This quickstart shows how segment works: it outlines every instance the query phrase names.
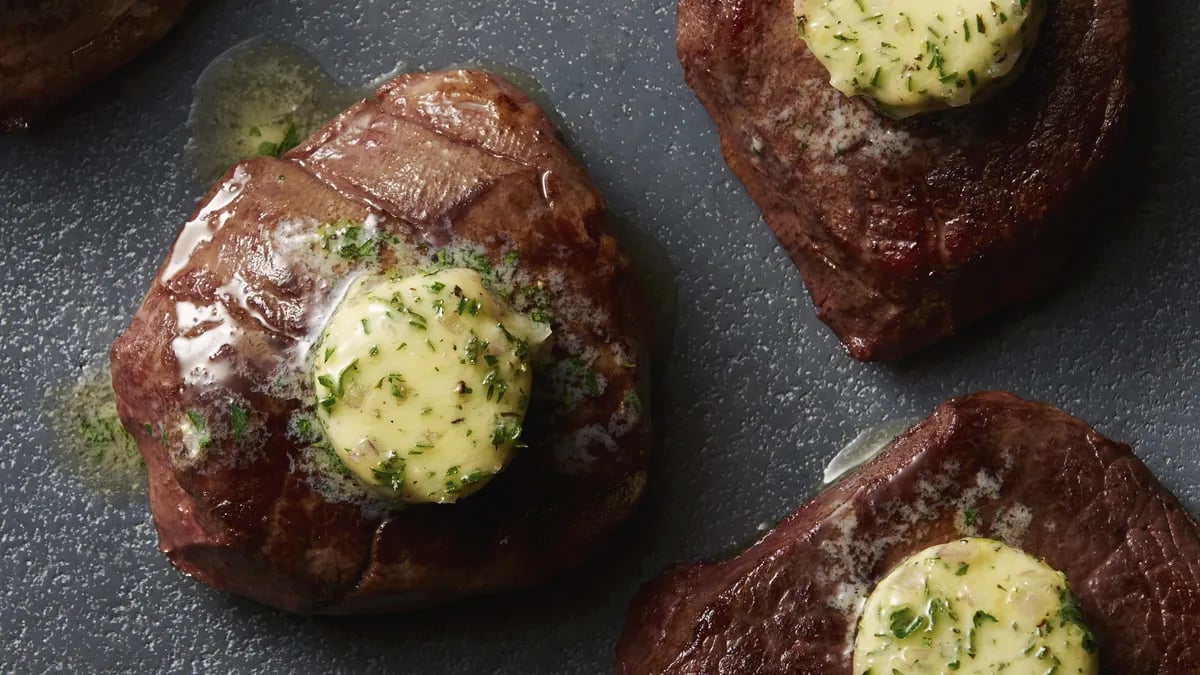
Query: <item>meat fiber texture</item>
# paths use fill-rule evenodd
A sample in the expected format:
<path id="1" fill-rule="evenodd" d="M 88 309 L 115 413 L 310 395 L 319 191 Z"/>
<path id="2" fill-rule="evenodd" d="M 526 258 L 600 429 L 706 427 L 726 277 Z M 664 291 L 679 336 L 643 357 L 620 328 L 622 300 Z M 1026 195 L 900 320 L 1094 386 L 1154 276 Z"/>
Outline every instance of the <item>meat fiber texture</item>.
<path id="1" fill-rule="evenodd" d="M 207 584 L 302 613 L 410 610 L 468 595 L 528 586 L 585 560 L 627 518 L 642 492 L 652 438 L 644 412 L 647 372 L 642 307 L 631 270 L 604 226 L 604 203 L 543 112 L 512 86 L 490 75 L 466 71 L 402 75 L 334 119 L 282 159 L 261 157 L 241 162 L 219 181 L 184 229 L 129 326 L 112 348 L 113 380 L 122 422 L 137 438 L 149 471 L 151 506 L 163 550 L 177 567 Z M 384 270 L 394 251 L 406 251 L 431 264 L 451 245 L 472 247 L 477 265 L 488 267 L 514 261 L 505 282 L 516 303 L 534 288 L 549 299 L 554 345 L 545 366 L 535 367 L 534 394 L 517 458 L 479 493 L 452 505 L 410 506 L 398 512 L 335 498 L 319 488 L 328 477 L 297 430 L 295 414 L 313 408 L 313 395 L 280 381 L 281 365 L 302 356 L 358 263 L 320 250 L 319 228 L 338 222 L 364 223 L 399 244 L 377 243 Z M 212 439 L 198 460 L 187 457 L 179 421 L 198 410 Z M 243 439 L 234 439 L 231 400 L 249 412 Z M 179 362 L 180 344 L 212 354 L 198 367 Z M 315 241 L 317 257 L 297 255 L 281 242 Z M 583 391 L 571 390 L 569 372 L 588 372 Z"/>
<path id="2" fill-rule="evenodd" d="M 115 70 L 158 42 L 181 17 L 191 0 L 16 0 L 5 5 L 4 15 L 0 17 L 0 127 L 20 127 L 90 84 Z"/>
<path id="3" fill-rule="evenodd" d="M 1200 527 L 1125 445 L 1106 439 L 1084 422 L 1047 405 L 1025 401 L 1005 393 L 980 393 L 945 402 L 931 416 L 896 439 L 883 453 L 792 514 L 747 551 L 727 561 L 673 568 L 643 588 L 630 609 L 629 622 L 618 649 L 618 673 L 796 673 L 816 675 L 851 675 L 851 653 L 858 601 L 901 560 L 930 546 L 968 535 L 996 538 L 1040 558 L 1064 574 L 1081 599 L 1087 621 L 1099 639 L 1101 672 L 1107 675 L 1179 675 L 1198 672 L 1200 661 Z"/>
<path id="4" fill-rule="evenodd" d="M 1046 3 L 1047 15 L 1024 74 L 996 97 L 962 109 L 894 122 L 877 113 L 865 99 L 846 97 L 828 84 L 829 75 L 800 37 L 791 0 L 680 0 L 677 47 L 687 81 L 716 123 L 724 156 L 799 269 L 819 314 L 857 360 L 899 360 L 956 333 L 961 327 L 1001 307 L 1042 293 L 1053 283 L 1075 237 L 1086 236 L 1090 228 L 1080 211 L 1121 135 L 1127 107 L 1130 22 L 1128 0 L 1066 0 Z"/>

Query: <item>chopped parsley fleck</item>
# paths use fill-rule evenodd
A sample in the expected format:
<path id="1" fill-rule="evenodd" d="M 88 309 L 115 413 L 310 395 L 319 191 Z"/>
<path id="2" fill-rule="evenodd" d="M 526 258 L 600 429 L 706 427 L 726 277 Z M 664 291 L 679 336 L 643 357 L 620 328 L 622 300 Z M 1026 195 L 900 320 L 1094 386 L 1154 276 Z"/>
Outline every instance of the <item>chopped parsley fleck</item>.
<path id="1" fill-rule="evenodd" d="M 498 416 L 495 422 L 491 439 L 492 445 L 497 447 L 509 443 L 517 443 L 522 432 L 522 425 L 519 417 L 512 415 L 510 416 Z"/>
<path id="2" fill-rule="evenodd" d="M 117 422 L 110 420 L 97 420 L 85 419 L 80 421 L 79 432 L 84 441 L 92 445 L 103 445 L 116 442 L 123 429 Z"/>
<path id="3" fill-rule="evenodd" d="M 299 130 L 295 123 L 290 123 L 283 137 L 278 143 L 266 141 L 261 142 L 257 149 L 259 155 L 279 157 L 300 144 L 300 137 Z M 262 137 L 262 131 L 257 127 L 250 127 L 249 137 Z"/>
<path id="4" fill-rule="evenodd" d="M 523 363 L 528 361 L 529 353 L 529 348 L 527 343 L 523 340 L 510 333 L 502 323 L 498 323 L 497 327 L 508 339 L 512 343 L 514 355 Z"/>
<path id="5" fill-rule="evenodd" d="M 382 389 L 385 382 L 388 384 L 391 395 L 396 398 L 402 400 L 406 398 L 407 394 L 404 377 L 398 373 L 392 373 L 378 381 L 375 389 Z"/>
<path id="6" fill-rule="evenodd" d="M 318 400 L 318 404 L 328 413 L 332 411 L 332 409 L 337 401 L 337 397 L 330 395 L 325 397 Z"/>
<path id="7" fill-rule="evenodd" d="M 488 340 L 480 340 L 476 335 L 471 335 L 464 348 L 465 362 L 471 365 L 476 365 L 480 356 L 489 346 Z"/>
<path id="8" fill-rule="evenodd" d="M 465 486 L 471 485 L 485 480 L 495 475 L 495 473 L 493 472 L 481 470 L 476 470 L 460 478 L 460 483 Z"/>
<path id="9" fill-rule="evenodd" d="M 193 428 L 201 434 L 199 442 L 199 447 L 204 448 L 210 444 L 211 438 L 207 429 L 207 423 L 201 414 L 195 410 L 188 410 L 186 414 Z"/>
<path id="10" fill-rule="evenodd" d="M 362 226 L 347 219 L 342 219 L 321 227 L 321 243 L 323 250 L 331 252 L 346 260 L 359 260 L 376 257 L 384 243 L 395 243 L 399 241 L 396 237 L 384 232 L 377 232 L 373 236 L 366 233 Z"/>
<path id="11" fill-rule="evenodd" d="M 460 298 L 459 302 L 457 306 L 456 313 L 461 316 L 465 313 L 472 316 L 477 315 L 481 307 L 481 303 L 475 299 L 464 297 Z"/>
<path id="12" fill-rule="evenodd" d="M 288 127 L 283 138 L 279 144 L 279 154 L 281 155 L 299 145 L 300 141 L 299 130 L 295 124 L 291 123 Z"/>
<path id="13" fill-rule="evenodd" d="M 591 396 L 598 396 L 602 393 L 596 372 L 584 362 L 579 359 L 572 359 L 570 365 L 573 373 L 581 384 L 586 392 Z"/>
<path id="14" fill-rule="evenodd" d="M 241 407 L 237 402 L 230 401 L 230 427 L 232 436 L 235 441 L 240 441 L 244 434 L 248 426 L 249 418 L 247 411 Z"/>
<path id="15" fill-rule="evenodd" d="M 1087 625 L 1079 597 L 1068 588 L 1064 588 L 1060 594 L 1061 606 L 1059 613 L 1060 625 L 1065 626 L 1069 624 L 1074 624 L 1082 631 L 1082 646 L 1090 653 L 1095 653 L 1098 647 L 1097 641 L 1094 634 Z"/>
<path id="16" fill-rule="evenodd" d="M 975 507 L 971 507 L 964 510 L 964 521 L 967 527 L 973 527 L 977 521 L 980 515 L 980 510 Z"/>
<path id="17" fill-rule="evenodd" d="M 354 373 L 358 371 L 358 359 L 355 359 L 345 368 L 339 373 L 338 380 L 337 394 L 339 397 L 344 395 L 346 386 L 347 380 Z"/>
<path id="18" fill-rule="evenodd" d="M 372 474 L 379 483 L 395 492 L 399 492 L 403 487 L 404 482 L 405 460 L 393 453 L 390 453 L 388 458 L 376 466 L 371 469 Z"/>
<path id="19" fill-rule="evenodd" d="M 640 397 L 636 391 L 630 390 L 623 399 L 622 405 L 627 408 L 636 412 L 641 412 L 643 405 Z"/>
<path id="20" fill-rule="evenodd" d="M 972 621 L 973 625 L 968 634 L 967 647 L 967 655 L 973 658 L 977 655 L 975 640 L 976 633 L 983 623 L 989 622 L 996 623 L 997 619 L 989 613 L 980 610 L 975 612 Z"/>
<path id="21" fill-rule="evenodd" d="M 323 374 L 317 377 L 318 384 L 325 388 L 328 393 L 324 398 L 318 398 L 318 404 L 327 412 L 331 412 L 338 399 L 344 395 L 348 380 L 358 371 L 358 359 L 355 359 L 337 375 L 336 380 L 327 374 Z"/>
<path id="22" fill-rule="evenodd" d="M 315 443 L 320 440 L 320 434 L 313 418 L 306 415 L 297 417 L 295 424 L 295 433 L 301 442 L 309 444 Z"/>
<path id="23" fill-rule="evenodd" d="M 908 637 L 914 633 L 925 629 L 929 624 L 929 620 L 926 616 L 917 614 L 909 607 L 904 607 L 893 612 L 890 617 L 889 624 L 890 630 L 895 637 L 899 639 L 903 639 Z"/>
<path id="24" fill-rule="evenodd" d="M 500 378 L 498 367 L 492 367 L 482 380 L 482 384 L 486 389 L 486 400 L 491 401 L 494 395 L 497 403 L 501 402 L 508 390 L 508 384 Z M 488 356 L 488 358 L 494 359 L 495 357 Z"/>

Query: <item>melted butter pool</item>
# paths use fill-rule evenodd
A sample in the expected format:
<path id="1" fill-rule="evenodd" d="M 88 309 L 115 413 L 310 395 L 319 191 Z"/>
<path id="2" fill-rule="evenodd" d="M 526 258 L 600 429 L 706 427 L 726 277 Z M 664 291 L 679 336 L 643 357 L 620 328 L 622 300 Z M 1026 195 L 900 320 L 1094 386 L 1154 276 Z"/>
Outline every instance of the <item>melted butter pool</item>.
<path id="1" fill-rule="evenodd" d="M 194 88 L 194 99 L 187 123 L 190 134 L 187 151 L 196 180 L 205 187 L 213 183 L 231 166 L 241 160 L 258 155 L 279 155 L 297 144 L 335 115 L 369 93 L 369 88 L 342 85 L 333 79 L 310 53 L 290 43 L 259 37 L 242 43 L 219 55 L 201 74 Z"/>
<path id="2" fill-rule="evenodd" d="M 75 382 L 50 388 L 47 392 L 49 419 L 56 438 L 59 456 L 70 472 L 78 477 L 85 486 L 103 492 L 140 492 L 144 490 L 146 475 L 145 467 L 136 443 L 118 419 L 109 363 L 106 356 L 103 362 L 86 366 Z"/>
<path id="3" fill-rule="evenodd" d="M 311 53 L 299 46 L 276 39 L 257 37 L 235 46 L 215 58 L 201 74 L 194 87 L 194 97 L 187 124 L 190 137 L 187 150 L 196 180 L 204 187 L 216 181 L 231 165 L 257 155 L 280 155 L 304 139 L 331 118 L 360 99 L 371 97 L 377 87 L 409 70 L 402 63 L 359 86 L 344 84 L 334 79 Z M 543 87 L 533 75 L 512 65 L 488 61 L 473 61 L 414 70 L 467 69 L 491 73 L 505 79 L 545 111 L 562 135 L 569 127 L 557 111 Z"/>
<path id="4" fill-rule="evenodd" d="M 865 428 L 860 432 L 830 460 L 823 473 L 823 484 L 829 485 L 878 456 L 893 440 L 919 421 L 915 419 L 903 419 L 885 422 Z"/>

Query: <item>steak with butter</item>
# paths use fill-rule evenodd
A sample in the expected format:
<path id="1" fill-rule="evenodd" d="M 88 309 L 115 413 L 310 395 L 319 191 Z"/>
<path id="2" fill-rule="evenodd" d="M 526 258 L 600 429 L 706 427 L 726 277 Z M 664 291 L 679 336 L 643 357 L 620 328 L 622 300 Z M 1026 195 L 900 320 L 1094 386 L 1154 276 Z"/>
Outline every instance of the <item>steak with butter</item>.
<path id="1" fill-rule="evenodd" d="M 1044 404 L 1024 401 L 1006 393 L 982 393 L 951 400 L 890 444 L 882 453 L 796 511 L 745 552 L 729 560 L 674 568 L 643 588 L 630 608 L 628 624 L 618 647 L 618 673 L 787 673 L 851 675 L 857 623 L 868 592 L 905 560 L 931 546 L 949 566 L 951 580 L 975 572 L 951 557 L 949 542 L 972 543 L 971 537 L 988 537 L 1021 550 L 1063 574 L 1078 598 L 1066 595 L 1054 621 L 1035 627 L 1041 635 L 1070 630 L 1069 623 L 1091 626 L 1086 645 L 1098 655 L 1100 673 L 1115 675 L 1181 675 L 1195 672 L 1200 659 L 1200 527 L 1126 445 L 1108 440 L 1082 421 Z M 892 613 L 883 634 L 887 639 L 919 637 L 954 614 L 934 597 L 925 623 L 918 614 Z M 972 669 L 970 633 L 958 633 L 967 646 L 957 662 L 942 662 L 937 670 L 906 669 L 902 672 L 994 672 Z M 982 609 L 973 616 L 982 644 L 985 631 L 1011 632 L 1000 611 Z M 1048 658 L 1041 669 L 1017 672 L 1055 672 Z M 970 626 L 972 614 L 957 616 Z"/>
<path id="2" fill-rule="evenodd" d="M 1073 235 L 1085 228 L 1078 209 L 1116 145 L 1126 116 L 1130 26 L 1129 0 L 1071 0 L 1031 4 L 1046 6 L 1026 63 L 1010 83 L 968 106 L 895 121 L 864 96 L 892 94 L 894 105 L 902 107 L 914 81 L 888 69 L 901 58 L 878 59 L 879 52 L 906 45 L 901 39 L 881 37 L 864 46 L 869 34 L 838 25 L 818 34 L 818 9 L 830 3 L 810 0 L 680 0 L 677 47 L 687 81 L 716 123 L 724 156 L 799 269 L 820 315 L 856 359 L 899 359 L 958 332 L 965 325 L 1006 305 L 1046 291 L 1071 247 Z M 1002 22 L 987 15 L 912 30 L 927 37 L 906 73 L 939 73 L 932 85 L 947 87 L 946 105 L 963 105 L 956 92 L 984 86 L 984 73 L 951 71 L 943 42 L 976 45 L 996 32 Z M 834 46 L 827 63 L 859 68 L 832 77 L 842 89 L 865 93 L 851 98 L 830 84 L 831 73 L 808 48 L 801 30 Z M 879 2 L 841 4 L 869 13 Z M 916 2 L 921 15 L 934 3 Z M 892 118 L 909 114 L 894 107 Z"/>
<path id="3" fill-rule="evenodd" d="M 91 83 L 120 67 L 157 42 L 180 18 L 191 0 L 8 0 L 0 14 L 0 126 L 21 126 Z"/>
<path id="4" fill-rule="evenodd" d="M 149 469 L 151 505 L 162 549 L 178 568 L 206 583 L 285 609 L 306 612 L 396 611 L 534 584 L 587 558 L 630 513 L 644 486 L 651 439 L 645 411 L 643 317 L 631 270 L 604 226 L 604 203 L 541 110 L 510 85 L 490 75 L 465 70 L 400 76 L 328 123 L 282 159 L 258 156 L 229 169 L 184 227 L 131 323 L 112 348 L 113 381 L 122 422 L 136 437 Z"/>

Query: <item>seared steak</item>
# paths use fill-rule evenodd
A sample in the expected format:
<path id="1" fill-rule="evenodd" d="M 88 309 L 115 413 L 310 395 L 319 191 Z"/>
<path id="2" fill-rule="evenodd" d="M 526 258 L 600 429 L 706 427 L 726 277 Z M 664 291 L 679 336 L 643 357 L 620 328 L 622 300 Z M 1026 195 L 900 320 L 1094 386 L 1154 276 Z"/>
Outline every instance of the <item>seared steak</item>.
<path id="1" fill-rule="evenodd" d="M 112 348 L 113 380 L 122 422 L 137 438 L 149 470 L 151 505 L 163 550 L 180 569 L 206 583 L 293 611 L 330 612 L 391 611 L 438 603 L 455 597 L 531 585 L 590 556 L 631 511 L 643 487 L 651 439 L 639 391 L 646 376 L 642 317 L 629 267 L 603 225 L 604 201 L 561 143 L 549 119 L 519 91 L 490 75 L 465 71 L 400 76 L 334 119 L 281 160 L 261 157 L 240 163 L 220 180 L 182 232 L 131 324 Z M 421 505 L 393 512 L 332 494 L 323 487 L 330 479 L 310 444 L 312 392 L 298 372 L 340 287 L 370 258 L 386 270 L 411 257 L 420 265 L 438 265 L 449 251 L 469 262 L 519 309 L 552 315 L 554 352 L 537 370 L 524 439 L 530 446 L 481 492 L 453 505 Z M 335 255 L 321 229 L 335 223 L 374 223 L 380 234 Z M 194 410 L 211 438 L 198 460 L 187 456 L 181 430 Z M 249 412 L 241 435 L 230 402 Z"/>
<path id="2" fill-rule="evenodd" d="M 0 12 L 0 126 L 19 126 L 127 62 L 158 41 L 179 19 L 191 0 L 3 0 Z"/>
<path id="3" fill-rule="evenodd" d="M 800 270 L 822 320 L 829 324 L 853 357 L 864 360 L 901 358 L 953 334 L 962 326 L 1005 305 L 1041 293 L 1052 283 L 1078 226 L 1074 210 L 1116 144 L 1126 114 L 1129 0 L 1066 0 L 1051 3 L 1026 73 L 996 98 L 958 111 L 894 122 L 875 112 L 865 100 L 848 98 L 828 84 L 829 74 L 807 49 L 798 32 L 792 0 L 680 0 L 677 47 L 687 81 L 715 121 L 725 157 Z"/>
<path id="4" fill-rule="evenodd" d="M 1113 675 L 1173 675 L 1196 672 L 1200 659 L 1200 528 L 1125 445 L 1108 440 L 1080 420 L 1044 404 L 1023 401 L 1004 393 L 979 393 L 950 401 L 896 440 L 883 453 L 798 510 L 744 553 L 728 561 L 674 568 L 644 588 L 631 607 L 628 624 L 617 652 L 620 673 L 790 673 L 850 675 L 856 599 L 863 596 L 898 562 L 924 548 L 965 535 L 988 536 L 1020 548 L 1064 572 L 1080 598 L 1089 624 L 1100 639 L 1100 672 Z"/>

